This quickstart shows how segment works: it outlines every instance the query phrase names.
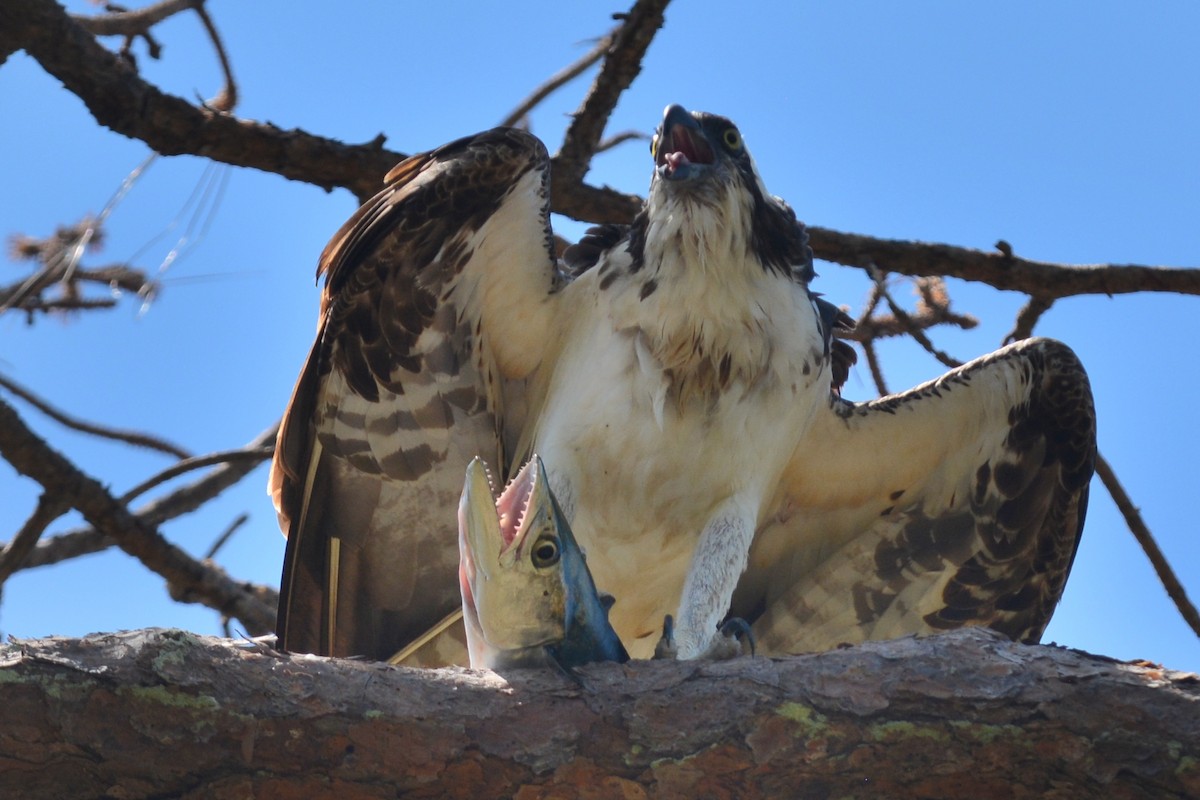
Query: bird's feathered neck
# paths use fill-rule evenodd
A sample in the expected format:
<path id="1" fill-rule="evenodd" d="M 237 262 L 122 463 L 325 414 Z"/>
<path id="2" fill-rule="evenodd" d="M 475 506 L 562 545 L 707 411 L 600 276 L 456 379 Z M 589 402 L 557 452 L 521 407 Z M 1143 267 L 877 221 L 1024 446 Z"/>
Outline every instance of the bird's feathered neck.
<path id="1" fill-rule="evenodd" d="M 631 273 L 647 267 L 656 271 L 676 260 L 688 269 L 700 270 L 719 280 L 719 270 L 757 264 L 763 270 L 806 283 L 815 276 L 807 231 L 784 201 L 768 194 L 752 169 L 745 172 L 738 170 L 722 179 L 709 180 L 704 186 L 680 188 L 656 179 L 652 183 L 646 203 L 631 225 L 628 248 L 632 259 Z"/>

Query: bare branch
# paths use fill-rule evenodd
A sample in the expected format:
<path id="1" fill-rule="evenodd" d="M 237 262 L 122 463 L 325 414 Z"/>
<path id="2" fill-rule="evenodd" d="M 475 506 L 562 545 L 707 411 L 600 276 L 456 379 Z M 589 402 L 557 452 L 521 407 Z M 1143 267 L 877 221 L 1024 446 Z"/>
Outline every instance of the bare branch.
<path id="1" fill-rule="evenodd" d="M 868 270 L 876 284 L 879 295 L 888 305 L 896 321 L 903 329 L 910 336 L 941 363 L 950 368 L 961 366 L 962 362 L 957 360 L 935 347 L 922 328 L 892 297 L 884 282 L 884 275 L 877 269 L 869 266 Z"/>
<path id="2" fill-rule="evenodd" d="M 232 73 L 232 69 L 221 38 L 202 1 L 196 4 L 195 9 L 215 49 L 222 72 L 224 85 L 218 95 L 206 103 L 208 107 L 223 113 L 230 113 L 236 105 L 238 100 L 238 90 Z"/>
<path id="3" fill-rule="evenodd" d="M 198 562 L 182 550 L 168 542 L 155 528 L 132 514 L 109 493 L 101 483 L 82 472 L 30 430 L 11 406 L 0 400 L 0 453 L 16 470 L 40 483 L 54 502 L 66 501 L 99 530 L 112 537 L 118 546 L 166 579 L 172 595 L 203 603 L 225 615 L 237 617 L 252 634 L 272 630 L 275 620 L 274 610 L 249 587 L 232 580 L 215 564 Z"/>
<path id="4" fill-rule="evenodd" d="M 97 122 L 119 133 L 144 141 L 161 155 L 200 154 L 217 161 L 259 169 L 326 188 L 346 187 L 363 199 L 379 189 L 384 174 L 404 155 L 383 150 L 381 138 L 357 147 L 295 130 L 286 131 L 269 124 L 256 124 L 197 107 L 146 82 L 50 0 L 15 0 L 0 4 L 0 52 L 10 48 L 24 49 L 84 102 Z"/>
<path id="5" fill-rule="evenodd" d="M 127 41 L 121 52 L 130 57 L 129 45 L 137 37 L 144 37 L 150 46 L 152 58 L 159 58 L 157 44 L 150 36 L 150 29 L 160 22 L 174 15 L 187 10 L 195 11 L 207 33 L 216 53 L 223 76 L 224 86 L 216 96 L 205 104 L 208 108 L 225 113 L 232 111 L 237 101 L 238 92 L 228 57 L 221 38 L 204 5 L 204 0 L 164 0 L 151 6 L 133 11 L 117 11 L 95 16 L 71 15 L 71 19 L 88 32 L 98 36 L 124 36 Z"/>
<path id="6" fill-rule="evenodd" d="M 250 518 L 248 513 L 242 513 L 235 518 L 216 540 L 204 556 L 205 560 L 210 560 L 214 558 L 222 547 L 227 543 L 234 533 L 246 523 Z"/>
<path id="7" fill-rule="evenodd" d="M 134 515 L 147 525 L 157 525 L 195 510 L 249 474 L 260 462 L 252 458 L 221 463 L 200 480 L 182 487 L 137 509 Z M 114 540 L 95 528 L 91 527 L 64 532 L 39 543 L 24 563 L 23 568 L 47 566 L 82 555 L 101 551 L 114 545 Z M 278 428 L 277 424 L 262 433 L 246 446 L 245 450 L 253 451 L 273 444 Z"/>
<path id="8" fill-rule="evenodd" d="M 901 319 L 894 314 L 888 315 L 873 313 L 877 305 L 884 296 L 882 283 L 877 283 L 867 307 L 855 323 L 855 329 L 840 337 L 862 343 L 871 342 L 878 339 L 906 335 L 914 328 L 923 331 L 939 325 L 949 325 L 965 330 L 976 328 L 979 320 L 971 315 L 960 314 L 951 310 L 949 297 L 945 290 L 944 283 L 935 278 L 917 278 L 915 284 L 920 299 L 916 310 Z"/>
<path id="9" fill-rule="evenodd" d="M 1003 341 L 1006 344 L 1028 338 L 1032 335 L 1033 329 L 1043 314 L 1051 308 L 1054 302 L 1052 298 L 1047 298 L 1031 295 L 1026 305 L 1019 311 L 1012 330 L 1005 337 Z"/>
<path id="10" fill-rule="evenodd" d="M 915 276 L 940 276 L 982 282 L 1002 290 L 1020 291 L 1036 297 L 1059 298 L 1084 294 L 1118 294 L 1148 291 L 1200 295 L 1200 269 L 1131 265 L 1067 265 L 1028 260 L 998 252 L 988 252 L 949 245 L 879 238 L 839 232 L 819 227 L 809 227 L 810 239 L 815 255 L 824 260 L 865 269 L 873 265 L 886 272 Z"/>
<path id="11" fill-rule="evenodd" d="M 629 130 L 619 133 L 612 136 L 601 141 L 596 150 L 596 153 L 605 152 L 618 146 L 627 141 L 637 141 L 635 140 L 649 141 L 651 137 L 646 132 Z"/>
<path id="12" fill-rule="evenodd" d="M 57 518 L 68 511 L 71 506 L 64 499 L 43 493 L 34 512 L 14 537 L 0 553 L 0 586 L 14 573 L 18 570 L 33 549 L 44 530 Z"/>
<path id="13" fill-rule="evenodd" d="M 500 126 L 514 126 L 553 92 L 584 72 L 588 68 L 600 60 L 611 45 L 615 31 L 600 38 L 591 51 L 577 61 L 552 76 L 535 90 L 501 121 Z"/>
<path id="14" fill-rule="evenodd" d="M 46 415 L 68 428 L 95 436 L 166 453 L 181 459 L 189 459 L 192 455 L 182 448 L 153 435 L 141 432 L 117 429 L 91 423 L 66 414 L 4 375 L 0 373 L 0 386 L 29 403 Z"/>
<path id="15" fill-rule="evenodd" d="M 256 465 L 271 457 L 274 451 L 273 446 L 263 446 L 255 448 L 242 448 L 218 452 L 203 456 L 186 458 L 146 480 L 121 495 L 119 502 L 126 504 L 147 491 L 171 479 L 187 472 L 216 464 L 247 460 Z"/>
<path id="16" fill-rule="evenodd" d="M 344 186 L 363 200 L 379 189 L 383 175 L 405 154 L 384 149 L 382 136 L 362 145 L 351 145 L 303 132 L 240 120 L 197 107 L 144 81 L 66 15 L 53 0 L 10 0 L 0 4 L 0 54 L 23 48 L 84 101 L 98 123 L 145 143 L 161 154 L 201 154 L 216 161 L 266 171 L 328 189 Z M 1075 266 L 1025 260 L 1000 251 L 987 252 L 954 246 L 870 237 L 811 226 L 809 230 L 815 255 L 824 260 L 863 268 L 873 263 L 886 271 L 914 276 L 944 275 L 1044 297 L 1153 291 L 1200 294 L 1200 270 L 1132 265 Z M 666 0 L 638 3 L 629 14 L 588 97 L 581 108 L 554 162 L 553 206 L 556 212 L 591 222 L 629 222 L 640 209 L 641 197 L 581 183 L 601 138 L 607 114 L 640 67 L 640 59 L 661 22 Z"/>
<path id="17" fill-rule="evenodd" d="M 873 340 L 869 340 L 861 343 L 873 381 L 880 396 L 884 396 L 890 394 L 887 385 Z"/>
<path id="18" fill-rule="evenodd" d="M 1107 460 L 1097 452 L 1095 470 L 1124 517 L 1129 528 L 1151 562 L 1159 579 L 1184 619 L 1196 634 L 1200 637 L 1200 614 L 1187 596 L 1186 592 L 1143 520 L 1139 511 L 1121 485 Z"/>
<path id="19" fill-rule="evenodd" d="M 553 173 L 555 177 L 554 196 L 558 193 L 558 183 L 572 185 L 581 183 L 597 150 L 609 118 L 619 98 L 640 72 L 642 59 L 656 33 L 663 23 L 663 13 L 669 0 L 638 0 L 623 18 L 623 23 L 613 36 L 613 43 L 593 84 L 567 131 L 562 144 L 553 161 Z"/>
<path id="20" fill-rule="evenodd" d="M 165 0 L 144 8 L 130 11 L 114 11 L 99 15 L 71 15 L 71 18 L 85 30 L 94 35 L 101 36 L 117 36 L 134 37 L 142 34 L 155 25 L 181 12 L 201 6 L 205 0 Z"/>

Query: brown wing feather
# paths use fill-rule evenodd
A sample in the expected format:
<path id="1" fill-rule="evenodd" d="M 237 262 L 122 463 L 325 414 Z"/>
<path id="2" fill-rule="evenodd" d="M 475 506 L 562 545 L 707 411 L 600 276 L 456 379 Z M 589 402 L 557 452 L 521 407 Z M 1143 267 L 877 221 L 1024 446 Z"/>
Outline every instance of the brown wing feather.
<path id="1" fill-rule="evenodd" d="M 318 335 L 284 417 L 269 487 L 287 538 L 278 626 L 281 646 L 287 650 L 385 658 L 456 607 L 457 550 L 453 514 L 465 465 L 476 454 L 504 464 L 504 441 L 515 441 L 522 425 L 520 394 L 532 364 L 541 363 L 556 273 L 549 244 L 547 152 L 539 140 L 521 131 L 498 128 L 405 160 L 389 173 L 387 186 L 349 219 L 323 252 L 318 273 L 326 276 Z M 509 306 L 530 308 L 514 332 Z"/>
<path id="2" fill-rule="evenodd" d="M 1011 345 L 908 392 L 858 405 L 837 399 L 798 447 L 774 512 L 757 536 L 749 568 L 735 599 L 734 612 L 753 619 L 765 651 L 818 650 L 849 642 L 929 632 L 967 625 L 986 625 L 1021 640 L 1037 642 L 1061 596 L 1082 531 L 1095 452 L 1095 415 L 1087 377 L 1073 353 L 1062 343 L 1039 338 Z"/>

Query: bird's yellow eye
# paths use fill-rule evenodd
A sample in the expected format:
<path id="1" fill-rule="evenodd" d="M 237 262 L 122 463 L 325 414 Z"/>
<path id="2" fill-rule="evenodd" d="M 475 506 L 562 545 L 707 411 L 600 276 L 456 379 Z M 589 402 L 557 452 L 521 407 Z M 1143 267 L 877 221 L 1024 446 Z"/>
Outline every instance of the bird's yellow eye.
<path id="1" fill-rule="evenodd" d="M 734 151 L 740 150 L 742 146 L 742 140 L 739 132 L 734 128 L 727 128 L 723 135 L 723 141 L 727 148 Z"/>
<path id="2" fill-rule="evenodd" d="M 653 158 L 656 158 L 659 139 L 659 135 L 656 133 L 650 141 L 650 151 Z"/>

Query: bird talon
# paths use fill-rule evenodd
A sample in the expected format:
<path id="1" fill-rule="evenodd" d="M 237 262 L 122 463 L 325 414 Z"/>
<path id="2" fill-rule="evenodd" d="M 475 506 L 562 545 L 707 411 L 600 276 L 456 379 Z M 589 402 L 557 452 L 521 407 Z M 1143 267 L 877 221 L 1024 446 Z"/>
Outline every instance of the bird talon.
<path id="1" fill-rule="evenodd" d="M 674 621 L 672 615 L 666 614 L 664 617 L 662 634 L 658 642 L 655 647 L 653 658 L 657 660 L 673 660 L 677 658 L 677 648 L 674 637 Z"/>
<path id="2" fill-rule="evenodd" d="M 754 656 L 756 652 L 756 641 L 750 624 L 741 617 L 733 617 L 726 620 L 719 628 L 720 633 L 727 639 L 731 639 L 739 643 L 738 651 L 740 656 L 743 645 L 748 646 L 750 655 Z"/>

